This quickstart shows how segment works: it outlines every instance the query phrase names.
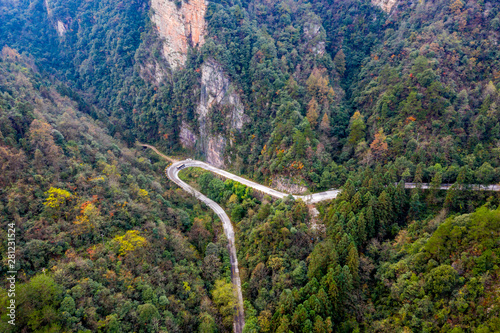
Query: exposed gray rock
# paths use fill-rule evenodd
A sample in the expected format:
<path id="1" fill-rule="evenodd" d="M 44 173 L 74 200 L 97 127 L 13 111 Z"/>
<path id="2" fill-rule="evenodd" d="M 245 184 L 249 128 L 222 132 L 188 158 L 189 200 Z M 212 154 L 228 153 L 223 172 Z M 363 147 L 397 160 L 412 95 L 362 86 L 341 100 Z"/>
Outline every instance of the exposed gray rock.
<path id="1" fill-rule="evenodd" d="M 310 14 L 307 20 L 304 24 L 304 38 L 306 43 L 309 50 L 316 55 L 320 56 L 325 53 L 326 39 L 326 32 L 323 27 L 321 23 L 321 19 L 316 15 Z"/>
<path id="2" fill-rule="evenodd" d="M 156 60 L 148 60 L 148 62 L 144 64 L 139 64 L 139 74 L 144 80 L 152 83 L 158 86 L 163 82 L 167 74 L 167 70 Z"/>
<path id="3" fill-rule="evenodd" d="M 210 112 L 219 112 L 221 106 L 227 107 L 226 122 L 228 129 L 233 130 L 240 130 L 243 126 L 247 119 L 244 113 L 244 108 L 240 98 L 227 76 L 223 71 L 222 66 L 213 59 L 208 59 L 201 67 L 202 72 L 200 102 L 197 108 L 196 112 L 198 116 L 199 129 L 200 133 L 199 146 L 206 156 L 207 162 L 216 166 L 224 166 L 224 153 L 226 142 L 225 133 L 216 133 L 214 134 L 209 122 Z"/>
<path id="4" fill-rule="evenodd" d="M 387 13 L 390 13 L 393 7 L 396 3 L 399 0 L 372 0 L 372 4 L 378 6 Z"/>
<path id="5" fill-rule="evenodd" d="M 56 29 L 58 33 L 59 37 L 63 37 L 67 30 L 65 25 L 62 21 L 58 20 L 57 22 Z"/>
<path id="6" fill-rule="evenodd" d="M 196 143 L 197 137 L 196 135 L 191 129 L 187 123 L 183 121 L 181 125 L 180 136 L 180 140 L 183 147 L 188 148 L 194 148 Z"/>
<path id="7" fill-rule="evenodd" d="M 299 184 L 294 183 L 291 179 L 280 176 L 280 177 L 273 179 L 272 182 L 271 187 L 279 191 L 288 193 L 293 194 L 301 194 L 307 191 L 307 187 L 304 186 Z"/>

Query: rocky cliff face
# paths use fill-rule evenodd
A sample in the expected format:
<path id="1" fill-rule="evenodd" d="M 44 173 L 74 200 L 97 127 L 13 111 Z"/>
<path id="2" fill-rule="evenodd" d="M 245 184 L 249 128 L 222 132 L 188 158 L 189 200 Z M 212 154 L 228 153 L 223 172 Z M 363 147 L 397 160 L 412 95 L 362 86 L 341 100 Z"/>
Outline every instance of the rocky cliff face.
<path id="1" fill-rule="evenodd" d="M 58 20 L 56 25 L 56 29 L 57 31 L 59 36 L 62 37 L 66 33 L 67 29 L 65 25 L 62 21 Z"/>
<path id="2" fill-rule="evenodd" d="M 207 60 L 201 67 L 202 76 L 201 81 L 201 91 L 200 100 L 196 111 L 198 118 L 198 128 L 191 128 L 186 122 L 182 122 L 179 135 L 181 144 L 186 148 L 197 148 L 203 152 L 208 163 L 220 167 L 224 165 L 224 153 L 230 131 L 241 129 L 245 121 L 244 109 L 239 96 L 230 82 L 229 78 L 224 73 L 220 64 L 213 60 Z M 163 41 L 163 55 L 172 69 L 180 68 L 185 64 L 189 47 L 201 46 L 204 42 L 204 35 L 206 31 L 206 23 L 204 18 L 208 1 L 204 0 L 175 1 L 167 0 L 152 0 L 152 7 L 154 11 L 152 19 L 156 25 L 159 34 Z M 164 79 L 162 75 L 157 75 L 157 66 L 150 64 L 141 67 L 141 73 L 151 81 L 158 83 Z M 224 120 L 224 129 L 217 132 L 212 125 L 213 113 L 218 113 L 215 118 Z M 311 34 L 314 39 L 315 32 Z"/>
<path id="3" fill-rule="evenodd" d="M 272 186 L 272 188 L 282 192 L 293 194 L 303 194 L 306 190 L 307 192 L 307 187 L 304 186 L 296 183 L 295 179 L 292 178 L 292 179 L 281 176 L 278 176 L 272 180 L 271 188 Z"/>
<path id="4" fill-rule="evenodd" d="M 304 32 L 304 43 L 306 43 L 309 50 L 316 55 L 322 56 L 325 52 L 326 40 L 326 33 L 322 25 L 321 20 L 318 15 L 310 14 L 307 20 L 304 24 L 303 30 Z"/>
<path id="5" fill-rule="evenodd" d="M 244 108 L 240 98 L 232 84 L 220 65 L 216 61 L 208 59 L 201 67 L 202 72 L 200 101 L 197 108 L 199 136 L 195 135 L 193 130 L 185 123 L 182 124 L 180 138 L 183 145 L 188 148 L 194 146 L 195 141 L 197 146 L 205 155 L 207 162 L 215 166 L 221 167 L 224 166 L 224 153 L 227 142 L 228 131 L 216 131 L 213 127 L 210 119 L 213 118 L 214 113 L 221 113 L 225 126 L 227 130 L 240 130 L 243 126 L 247 119 L 244 113 Z M 220 110 L 224 110 L 223 115 Z"/>
<path id="6" fill-rule="evenodd" d="M 386 13 L 390 13 L 391 10 L 398 0 L 372 0 L 372 4 L 373 4 L 382 8 Z"/>
<path id="7" fill-rule="evenodd" d="M 192 130 L 187 123 L 183 121 L 181 125 L 180 133 L 179 135 L 182 146 L 189 149 L 195 148 L 196 140 L 197 142 L 197 137 L 195 133 Z"/>
<path id="8" fill-rule="evenodd" d="M 169 0 L 152 0 L 152 6 L 154 13 L 152 20 L 156 25 L 160 36 L 164 39 L 163 48 L 163 55 L 173 69 L 183 66 L 186 60 L 187 52 L 189 46 L 201 46 L 204 41 L 205 28 L 206 24 L 204 18 L 207 4 L 206 0 L 173 1 Z M 181 4 L 177 6 L 176 2 Z"/>
<path id="9" fill-rule="evenodd" d="M 206 118 L 211 108 L 217 105 L 222 106 L 229 106 L 232 112 L 229 112 L 227 121 L 229 122 L 229 126 L 234 129 L 241 129 L 244 122 L 243 106 L 239 96 L 230 82 L 228 77 L 224 73 L 221 65 L 212 59 L 208 59 L 201 67 L 202 75 L 200 103 L 198 107 L 197 112 L 200 118 Z"/>
<path id="10" fill-rule="evenodd" d="M 59 37 L 63 37 L 67 31 L 67 27 L 65 23 L 59 19 L 55 19 L 52 14 L 52 7 L 53 7 L 51 3 L 49 3 L 49 0 L 44 0 L 44 4 L 46 8 L 48 16 L 53 23 L 54 26 L 57 32 Z"/>

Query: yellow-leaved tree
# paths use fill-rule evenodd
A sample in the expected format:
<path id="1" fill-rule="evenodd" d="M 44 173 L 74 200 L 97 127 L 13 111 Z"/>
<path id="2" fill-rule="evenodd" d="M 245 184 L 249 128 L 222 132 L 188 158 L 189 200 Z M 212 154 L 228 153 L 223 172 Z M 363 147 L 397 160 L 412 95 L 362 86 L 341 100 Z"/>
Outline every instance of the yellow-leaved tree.
<path id="1" fill-rule="evenodd" d="M 314 68 L 306 82 L 307 90 L 310 95 L 314 97 L 318 103 L 322 106 L 324 110 L 329 110 L 329 105 L 333 102 L 335 95 L 333 88 L 329 85 L 329 81 L 327 72 L 325 68 L 320 69 L 318 68 Z"/>
<path id="2" fill-rule="evenodd" d="M 315 128 L 317 124 L 319 115 L 318 117 L 318 104 L 314 96 L 308 104 L 307 109 L 306 119 L 307 118 L 312 128 Z"/>
<path id="3" fill-rule="evenodd" d="M 140 236 L 140 232 L 136 230 L 129 230 L 122 236 L 117 236 L 113 239 L 119 243 L 120 247 L 119 252 L 120 255 L 125 255 L 139 248 L 143 247 L 147 245 L 147 241 L 144 237 Z"/>
<path id="4" fill-rule="evenodd" d="M 99 210 L 95 205 L 97 198 L 92 201 L 87 201 L 82 204 L 80 208 L 80 213 L 74 222 L 75 227 L 74 232 L 75 235 L 82 235 L 91 233 L 95 234 L 101 222 L 101 216 Z"/>
<path id="5" fill-rule="evenodd" d="M 99 165 L 103 168 L 102 172 L 107 176 L 112 179 L 117 179 L 121 177 L 121 175 L 118 170 L 118 168 L 116 162 L 112 164 L 111 165 L 104 162 L 100 162 Z"/>
<path id="6" fill-rule="evenodd" d="M 226 328 L 230 328 L 232 324 L 234 314 L 236 309 L 235 308 L 237 303 L 232 284 L 224 281 L 225 280 L 218 280 L 215 282 L 215 286 L 212 292 L 213 300 L 218 307 L 219 311 L 223 318 L 223 323 Z"/>
<path id="7" fill-rule="evenodd" d="M 52 187 L 44 194 L 48 195 L 44 203 L 45 206 L 58 210 L 60 207 L 62 205 L 72 198 L 74 196 L 68 191 L 63 189 Z"/>
<path id="8" fill-rule="evenodd" d="M 327 134 L 329 133 L 330 127 L 330 121 L 327 113 L 325 112 L 322 118 L 322 120 L 320 124 L 320 129 Z"/>
<path id="9" fill-rule="evenodd" d="M 374 141 L 370 144 L 370 148 L 372 152 L 372 153 L 377 161 L 385 157 L 386 154 L 388 150 L 388 145 L 386 141 L 386 137 L 384 133 L 382 128 L 375 134 L 375 138 Z"/>

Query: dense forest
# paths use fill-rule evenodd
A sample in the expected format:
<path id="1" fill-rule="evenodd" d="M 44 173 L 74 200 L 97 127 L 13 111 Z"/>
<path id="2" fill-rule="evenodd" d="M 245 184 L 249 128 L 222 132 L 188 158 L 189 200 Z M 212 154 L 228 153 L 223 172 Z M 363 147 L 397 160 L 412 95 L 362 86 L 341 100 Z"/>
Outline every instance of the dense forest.
<path id="1" fill-rule="evenodd" d="M 158 86 L 141 77 L 141 64 L 161 57 L 161 43 L 148 19 L 148 3 L 144 1 L 122 2 L 106 1 L 50 1 L 49 14 L 42 0 L 32 2 L 22 1 L 16 6 L 4 5 L 1 15 L 0 39 L 4 44 L 32 55 L 42 71 L 48 71 L 70 84 L 65 94 L 79 101 L 80 108 L 108 126 L 111 135 L 131 144 L 137 139 L 155 143 L 165 149 L 181 149 L 178 139 L 182 120 L 195 126 L 200 76 L 199 68 L 204 59 L 212 58 L 218 61 L 239 91 L 249 120 L 241 131 L 231 134 L 239 144 L 228 147 L 225 153 L 235 170 L 264 182 L 278 174 L 299 179 L 313 190 L 323 187 L 343 185 L 334 177 L 360 165 L 374 167 L 389 161 L 403 160 L 413 176 L 418 163 L 425 164 L 424 180 L 430 182 L 435 169 L 440 169 L 443 182 L 454 183 L 462 167 L 470 182 L 487 183 L 500 180 L 497 143 L 500 138 L 498 87 L 500 78 L 499 55 L 495 44 L 499 37 L 499 10 L 496 1 L 441 0 L 419 4 L 412 2 L 397 2 L 389 17 L 379 9 L 362 0 L 336 1 L 271 1 L 264 4 L 257 1 L 209 2 L 206 13 L 207 37 L 203 47 L 189 51 L 185 67 L 170 73 L 168 81 Z M 215 130 L 229 135 L 231 130 L 221 117 L 224 109 L 210 114 Z M 66 34 L 60 39 L 53 27 L 55 18 L 63 19 L 67 26 Z"/>
<path id="2" fill-rule="evenodd" d="M 204 44 L 188 46 L 185 64 L 175 69 L 164 59 L 164 41 L 151 17 L 156 14 L 151 1 L 142 0 L 9 0 L 0 2 L 0 230 L 2 262 L 0 292 L 1 332 L 231 332 L 235 310 L 227 241 L 217 215 L 164 177 L 166 161 L 135 146 L 136 141 L 151 143 L 167 154 L 204 160 L 207 153 L 197 145 L 189 147 L 180 140 L 185 126 L 199 136 L 206 121 L 209 137 L 222 136 L 228 143 L 221 152 L 227 170 L 270 186 L 287 181 L 308 193 L 341 187 L 342 193 L 334 200 L 312 206 L 291 197 L 277 200 L 202 170 L 190 168 L 181 172 L 183 179 L 222 206 L 234 225 L 245 309 L 246 332 L 500 332 L 500 197 L 497 192 L 471 191 L 469 184 L 497 184 L 500 180 L 500 4 L 492 0 L 397 1 L 387 13 L 368 0 L 215 0 L 206 2 Z M 229 105 L 212 105 L 202 123 L 198 109 L 205 93 L 203 65 L 216 62 L 241 102 L 245 116 L 240 129 L 232 125 Z M 17 326 L 7 324 L 7 229 L 16 224 Z M 195 0 L 175 0 L 175 8 L 180 10 Z M 444 184 L 454 184 L 449 191 L 438 190 Z M 405 182 L 414 182 L 417 188 L 405 189 Z"/>
<path id="3" fill-rule="evenodd" d="M 207 331 L 226 328 L 222 309 L 231 301 L 230 268 L 225 236 L 214 214 L 188 195 L 162 179 L 165 162 L 125 146 L 107 134 L 103 124 L 78 111 L 78 104 L 57 91 L 64 87 L 42 78 L 28 60 L 11 49 L 5 49 L 0 64 L 0 112 L 1 211 L 2 239 L 7 239 L 7 224 L 14 222 L 17 228 L 16 248 L 18 277 L 17 294 L 17 325 L 7 325 L 5 308 L 9 299 L 5 289 L 0 290 L 2 320 L 1 331 L 59 332 L 64 331 L 113 332 L 130 331 L 156 331 L 192 331 L 201 327 Z M 2 253 L 7 253 L 6 243 L 1 242 Z M 2 265 L 2 276 L 10 269 Z"/>
<path id="4" fill-rule="evenodd" d="M 394 173 L 381 168 L 374 172 L 368 169 L 350 177 L 345 184 L 342 194 L 331 203 L 319 206 L 320 215 L 315 217 L 303 202 L 287 198 L 272 202 L 269 196 L 263 197 L 245 186 L 229 180 L 224 181 L 205 171 L 188 169 L 184 173 L 184 179 L 192 183 L 214 200 L 222 204 L 238 228 L 237 244 L 245 302 L 246 332 L 384 332 L 411 331 L 496 332 L 500 327 L 498 295 L 500 217 L 498 196 L 493 197 L 486 194 L 452 190 L 445 194 L 435 190 L 426 191 L 416 188 L 407 193 L 401 183 L 394 185 Z M 455 207 L 465 207 L 473 213 L 460 214 Z M 475 211 L 474 204 L 486 203 Z"/>

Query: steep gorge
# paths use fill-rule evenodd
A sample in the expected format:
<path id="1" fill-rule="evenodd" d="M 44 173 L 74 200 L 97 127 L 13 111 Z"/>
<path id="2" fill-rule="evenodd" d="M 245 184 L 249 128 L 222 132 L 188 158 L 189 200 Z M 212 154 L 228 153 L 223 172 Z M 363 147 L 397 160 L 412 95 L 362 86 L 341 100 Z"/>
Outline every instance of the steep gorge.
<path id="1" fill-rule="evenodd" d="M 244 113 L 244 108 L 239 95 L 236 93 L 235 88 L 223 70 L 221 65 L 213 59 L 208 59 L 201 65 L 201 90 L 199 102 L 196 111 L 198 121 L 197 123 L 198 133 L 185 122 L 182 123 L 180 133 L 180 140 L 182 145 L 186 148 L 192 148 L 197 147 L 205 156 L 207 162 L 215 166 L 220 167 L 224 166 L 224 153 L 227 142 L 227 132 L 234 130 L 241 130 L 247 119 Z"/>
<path id="2" fill-rule="evenodd" d="M 226 144 L 225 131 L 219 129 L 220 124 L 216 124 L 215 121 L 210 121 L 210 118 L 215 119 L 221 119 L 227 130 L 240 130 L 245 122 L 244 111 L 243 105 L 239 97 L 229 79 L 224 73 L 220 64 L 213 60 L 209 59 L 202 66 L 202 77 L 200 102 L 197 109 L 198 120 L 200 135 L 200 147 L 205 154 L 208 163 L 219 167 L 224 165 L 224 152 Z M 213 115 L 214 112 L 219 113 L 219 117 Z"/>
<path id="3" fill-rule="evenodd" d="M 196 129 L 190 127 L 186 122 L 182 122 L 180 132 L 180 142 L 186 148 L 197 148 L 206 158 L 207 162 L 219 167 L 224 166 L 224 152 L 227 140 L 227 132 L 241 129 L 244 122 L 243 105 L 240 98 L 220 64 L 212 59 L 208 59 L 201 65 L 201 92 L 199 102 L 196 111 L 198 120 Z M 152 7 L 154 11 L 152 19 L 156 25 L 158 33 L 163 41 L 163 55 L 172 70 L 182 69 L 186 62 L 189 47 L 199 47 L 203 45 L 206 31 L 206 23 L 204 19 L 207 4 L 206 0 L 195 0 L 177 3 L 169 0 L 152 0 Z M 216 127 L 211 119 L 218 119 L 223 121 L 222 127 L 219 122 Z M 226 129 L 221 131 L 220 127 Z"/>

